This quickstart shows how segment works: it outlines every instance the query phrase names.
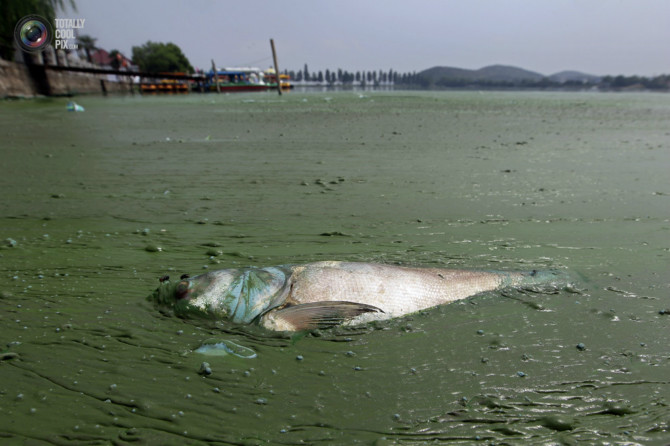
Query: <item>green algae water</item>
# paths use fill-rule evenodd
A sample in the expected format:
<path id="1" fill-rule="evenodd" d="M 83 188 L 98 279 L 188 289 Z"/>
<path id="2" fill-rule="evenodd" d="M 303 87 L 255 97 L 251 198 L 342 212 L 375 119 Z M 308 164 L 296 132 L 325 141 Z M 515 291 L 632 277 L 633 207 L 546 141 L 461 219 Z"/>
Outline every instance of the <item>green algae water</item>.
<path id="1" fill-rule="evenodd" d="M 77 98 L 85 113 L 67 113 L 66 98 L 0 103 L 0 309 L 0 439 L 8 444 L 55 445 L 148 444 L 152 445 L 361 444 L 668 444 L 670 435 L 670 97 L 663 94 L 629 94 L 482 92 L 340 92 L 153 97 Z M 285 335 L 209 321 L 184 320 L 160 312 L 145 301 L 163 275 L 197 274 L 207 269 L 320 261 L 345 260 L 497 270 L 559 269 L 574 277 L 574 287 L 549 292 L 520 291 L 492 293 L 376 325 Z M 206 343 L 226 343 L 234 354 L 207 356 L 194 351 Z"/>

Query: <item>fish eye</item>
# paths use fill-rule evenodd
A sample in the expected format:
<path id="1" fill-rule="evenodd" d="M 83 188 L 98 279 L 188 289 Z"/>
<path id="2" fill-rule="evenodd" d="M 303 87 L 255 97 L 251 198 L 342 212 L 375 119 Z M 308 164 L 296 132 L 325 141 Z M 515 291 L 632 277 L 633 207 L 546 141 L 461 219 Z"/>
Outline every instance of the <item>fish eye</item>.
<path id="1" fill-rule="evenodd" d="M 180 299 L 184 299 L 188 293 L 189 289 L 189 283 L 186 281 L 182 281 L 176 286 L 175 293 L 177 299 L 180 300 Z"/>

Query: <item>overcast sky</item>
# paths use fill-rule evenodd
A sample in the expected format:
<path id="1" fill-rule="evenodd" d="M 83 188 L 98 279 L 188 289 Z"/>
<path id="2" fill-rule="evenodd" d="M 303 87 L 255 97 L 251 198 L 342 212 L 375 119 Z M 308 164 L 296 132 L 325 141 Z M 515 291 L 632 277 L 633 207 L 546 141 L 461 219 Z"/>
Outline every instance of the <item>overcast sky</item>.
<path id="1" fill-rule="evenodd" d="M 662 0 L 283 0 L 76 0 L 78 12 L 67 11 L 58 13 L 58 18 L 82 18 L 86 20 L 83 33 L 97 38 L 98 47 L 118 50 L 131 57 L 131 47 L 148 41 L 173 42 L 181 48 L 194 67 L 210 69 L 212 57 L 219 66 L 256 66 L 267 69 L 272 63 L 269 39 L 274 38 L 278 53 L 280 69 L 302 69 L 306 62 L 311 71 L 330 69 L 419 71 L 436 65 L 475 69 L 494 64 L 513 65 L 547 75 L 564 70 L 576 70 L 596 75 L 615 74 L 651 76 L 670 73 L 670 1 Z"/>

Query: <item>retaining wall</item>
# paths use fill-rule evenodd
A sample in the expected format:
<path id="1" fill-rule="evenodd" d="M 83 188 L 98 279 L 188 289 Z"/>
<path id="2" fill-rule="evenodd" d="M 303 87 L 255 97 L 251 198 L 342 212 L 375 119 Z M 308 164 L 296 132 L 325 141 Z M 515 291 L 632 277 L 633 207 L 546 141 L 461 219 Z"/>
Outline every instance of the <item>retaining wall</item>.
<path id="1" fill-rule="evenodd" d="M 50 70 L 45 68 L 41 65 L 34 65 L 30 66 L 19 62 L 11 62 L 0 59 L 0 98 L 15 97 L 32 97 L 42 95 L 65 95 L 111 93 L 126 93 L 131 92 L 132 85 L 129 79 L 120 78 L 121 82 L 106 75 Z"/>

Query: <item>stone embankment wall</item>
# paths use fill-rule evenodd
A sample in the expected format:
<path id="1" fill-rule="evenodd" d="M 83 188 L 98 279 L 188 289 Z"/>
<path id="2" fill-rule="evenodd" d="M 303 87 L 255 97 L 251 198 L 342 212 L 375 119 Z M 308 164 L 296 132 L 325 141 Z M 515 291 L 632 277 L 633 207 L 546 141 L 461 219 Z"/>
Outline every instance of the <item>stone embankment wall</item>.
<path id="1" fill-rule="evenodd" d="M 64 95 L 112 93 L 127 93 L 132 91 L 132 85 L 129 77 L 125 78 L 120 76 L 116 79 L 107 75 L 60 71 L 46 69 L 41 65 L 29 65 L 17 62 L 11 62 L 0 59 L 0 98 L 15 97 L 32 97 L 42 95 Z"/>
<path id="2" fill-rule="evenodd" d="M 31 96 L 35 95 L 34 86 L 32 82 L 26 66 L 23 64 L 5 61 L 0 58 L 0 97 L 23 96 Z"/>

